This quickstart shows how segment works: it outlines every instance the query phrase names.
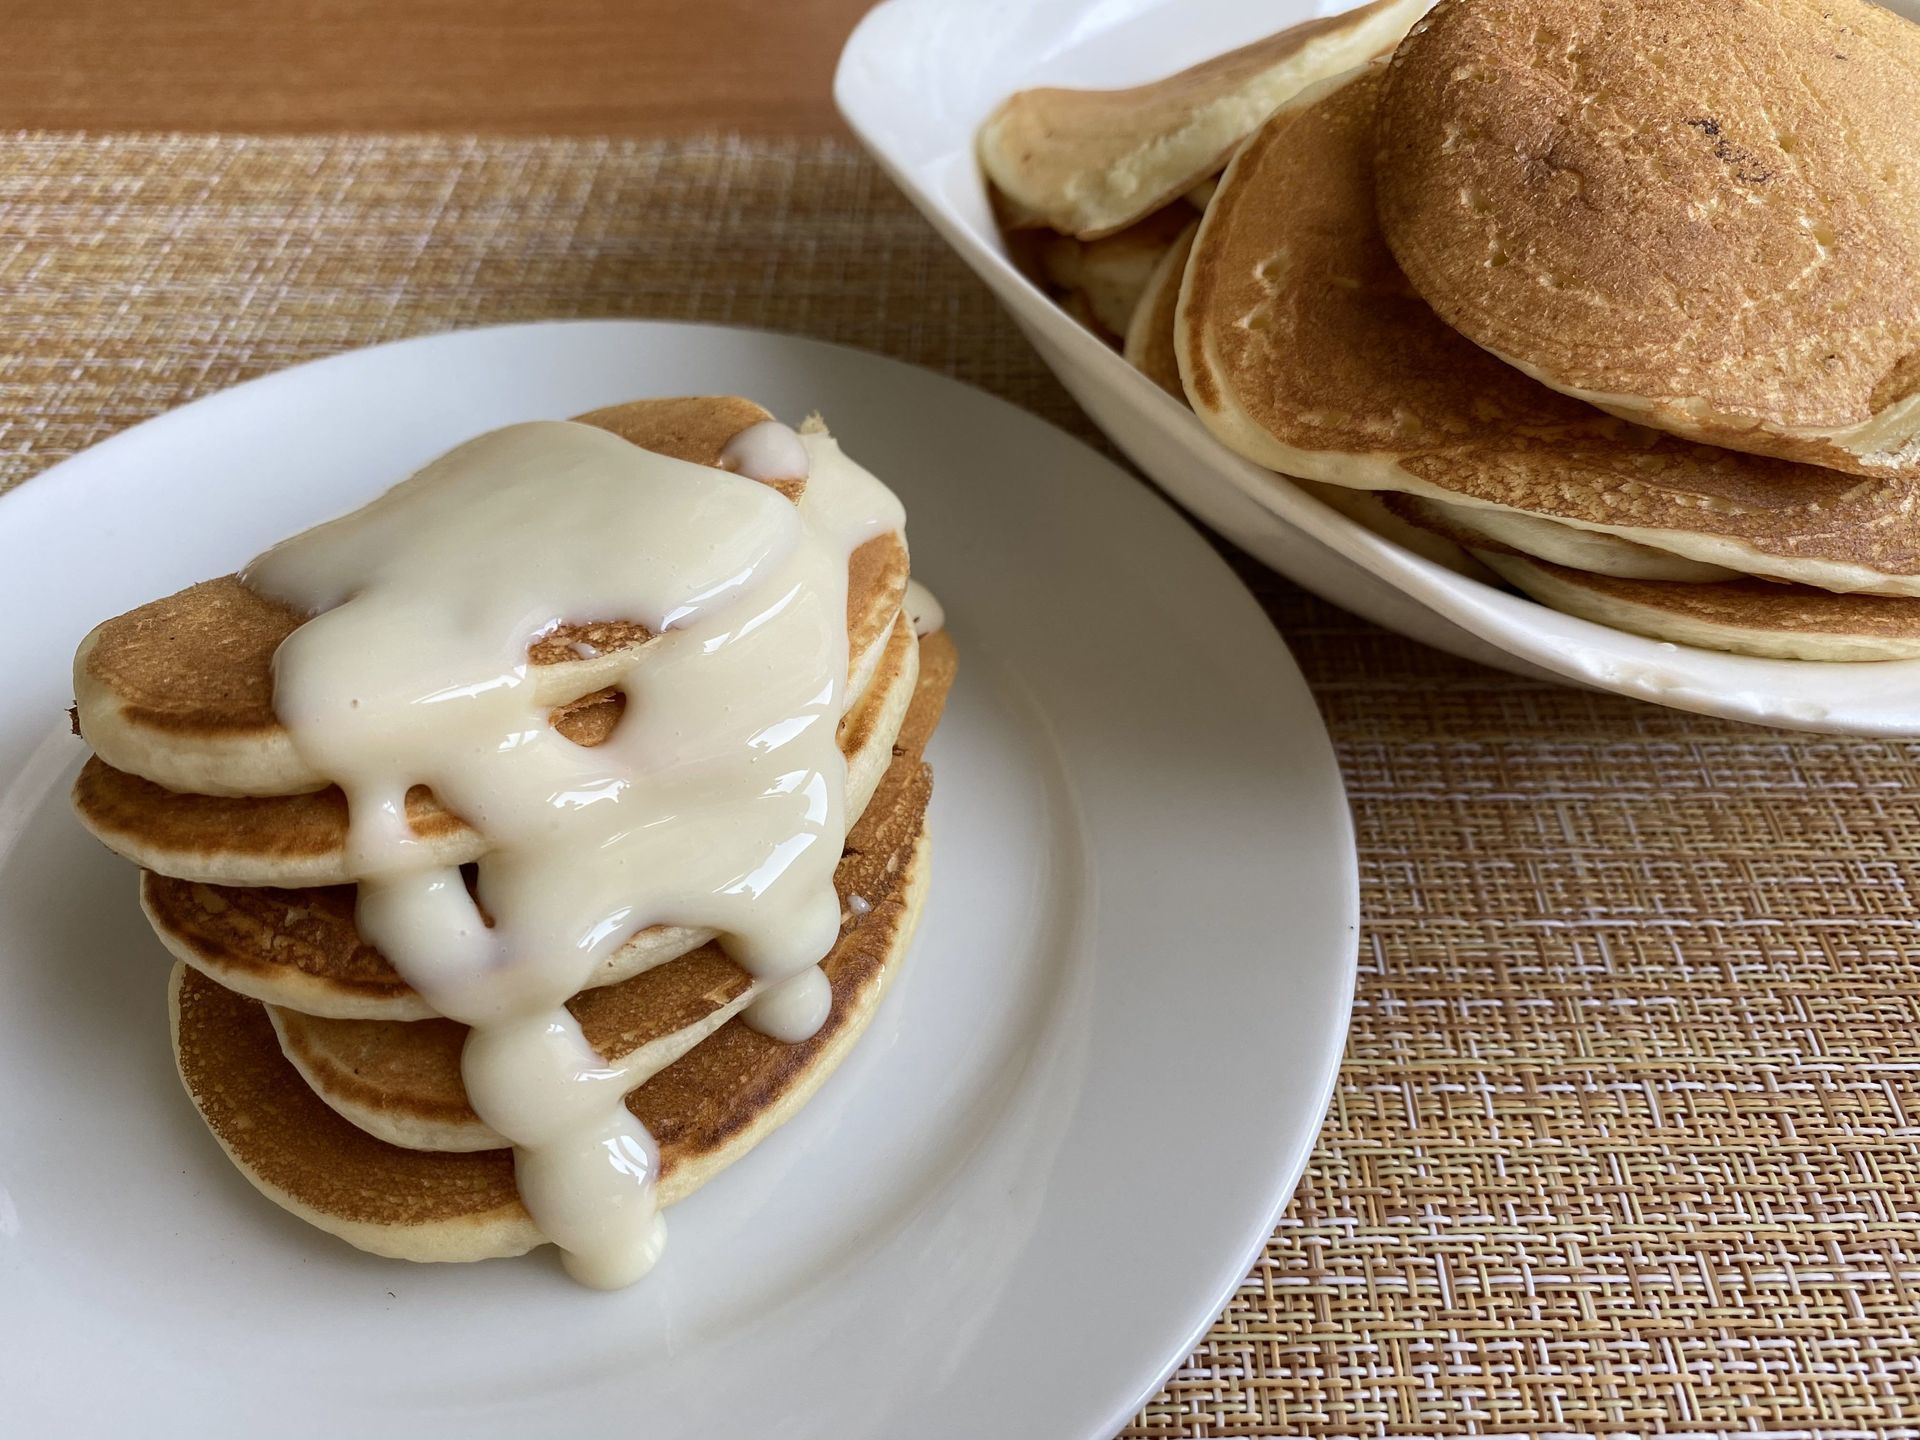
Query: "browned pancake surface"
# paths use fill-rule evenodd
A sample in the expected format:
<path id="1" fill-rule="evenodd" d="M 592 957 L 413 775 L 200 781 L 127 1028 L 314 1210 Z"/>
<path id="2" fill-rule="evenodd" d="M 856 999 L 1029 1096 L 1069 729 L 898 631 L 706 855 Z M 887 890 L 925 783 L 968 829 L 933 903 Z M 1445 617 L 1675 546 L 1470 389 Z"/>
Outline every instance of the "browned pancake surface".
<path id="1" fill-rule="evenodd" d="M 72 791 L 72 802 L 83 823 L 105 842 L 153 867 L 180 864 L 184 874 L 224 874 L 212 866 L 243 858 L 247 863 L 320 861 L 341 851 L 348 831 L 348 805 L 339 788 L 269 797 L 213 796 L 173 791 L 93 757 L 85 763 Z M 895 623 L 907 576 L 907 553 L 897 536 L 882 536 L 857 549 L 850 563 L 850 649 L 855 656 L 886 637 L 878 674 L 881 679 L 908 660 L 913 636 Z M 624 697 L 609 689 L 551 711 L 556 728 L 578 744 L 602 743 L 624 710 Z M 415 785 L 406 796 L 406 818 L 414 833 L 424 839 L 457 841 L 469 835 L 465 822 L 442 806 L 427 787 Z M 865 704 L 857 704 L 842 721 L 842 750 L 851 755 L 869 738 L 877 718 Z M 185 913 L 177 903 L 170 913 Z"/>
<path id="2" fill-rule="evenodd" d="M 1561 387 L 1633 398 L 1635 418 L 1720 443 L 1873 474 L 1887 471 L 1829 444 L 1770 435 L 1754 426 L 1823 429 L 1858 425 L 1920 385 L 1920 28 L 1862 0 L 1443 0 L 1397 51 L 1381 124 L 1380 213 L 1387 236 L 1412 282 L 1452 326 Z M 1920 479 L 1920 453 L 1899 468 Z"/>
<path id="3" fill-rule="evenodd" d="M 253 593 L 234 575 L 202 583 L 138 608 L 98 627 L 85 662 L 89 673 L 122 701 L 128 720 L 151 729 L 203 736 L 237 736 L 277 729 L 272 706 L 272 658 L 279 645 L 304 619 L 297 611 Z M 761 406 L 737 397 L 688 397 L 637 401 L 587 413 L 576 418 L 654 452 L 700 465 L 716 465 L 727 442 L 742 429 L 771 417 Z M 904 584 L 907 560 L 896 536 L 871 540 L 855 554 L 849 573 L 849 624 L 853 631 L 877 635 L 876 616 Z M 566 622 L 528 648 L 532 663 L 549 666 L 578 659 L 572 646 L 583 642 L 603 652 L 650 638 L 645 627 L 628 621 L 599 619 Z M 773 487 L 796 500 L 803 485 L 782 481 Z"/>
<path id="4" fill-rule="evenodd" d="M 515 1186 L 510 1150 L 453 1153 L 412 1151 L 377 1140 L 331 1109 L 311 1091 L 282 1053 L 264 1005 L 231 993 L 184 965 L 179 971 L 176 1053 L 182 1080 L 220 1143 L 271 1193 L 303 1211 L 349 1223 L 392 1228 L 490 1222 L 505 1217 L 526 1220 Z M 628 1096 L 629 1108 L 660 1142 L 662 1201 L 676 1201 L 738 1142 L 788 1099 L 803 1094 L 811 1072 L 865 1016 L 909 913 L 898 894 L 874 905 L 822 964 L 833 987 L 833 1007 L 819 1031 L 806 1042 L 788 1046 L 758 1034 L 736 1019 Z M 912 783 L 925 785 L 925 766 L 914 765 Z"/>
<path id="5" fill-rule="evenodd" d="M 329 1096 L 364 1109 L 462 1125 L 480 1123 L 468 1105 L 460 1065 L 468 1027 L 443 1019 L 409 1021 L 322 1019 L 280 1009 L 279 1034 L 284 1050 Z M 698 1023 L 744 994 L 752 978 L 716 944 L 707 944 L 678 959 L 616 983 L 582 992 L 567 1003 L 590 1045 L 605 1058 L 616 1059 Z M 875 909 L 892 900 L 924 822 L 931 778 L 915 747 L 891 763 L 865 814 L 850 832 L 834 877 L 842 908 L 842 940 L 858 929 Z M 938 683 L 915 698 L 922 729 L 936 723 L 946 686 Z"/>
<path id="6" fill-rule="evenodd" d="M 1180 340 L 1197 409 L 1241 414 L 1258 432 L 1307 455 L 1296 463 L 1312 478 L 1351 484 L 1354 458 L 1385 456 L 1382 481 L 1409 476 L 1448 494 L 1577 524 L 1716 536 L 1794 562 L 1855 564 L 1893 576 L 1920 574 L 1920 487 L 1894 478 L 1867 480 L 1817 467 L 1695 444 L 1627 423 L 1529 379 L 1449 328 L 1405 280 L 1373 219 L 1373 133 L 1383 71 L 1375 67 L 1307 105 L 1284 108 L 1247 141 L 1210 209 L 1190 262 Z"/>

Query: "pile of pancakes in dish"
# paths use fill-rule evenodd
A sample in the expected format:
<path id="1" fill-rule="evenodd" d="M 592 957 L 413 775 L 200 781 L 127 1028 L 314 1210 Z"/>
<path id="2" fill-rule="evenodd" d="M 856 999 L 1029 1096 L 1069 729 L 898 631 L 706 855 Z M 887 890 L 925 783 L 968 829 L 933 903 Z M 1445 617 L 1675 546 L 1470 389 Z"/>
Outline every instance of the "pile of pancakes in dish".
<path id="1" fill-rule="evenodd" d="M 985 124 L 978 149 L 1018 248 L 1046 284 L 1232 449 L 1426 555 L 1582 618 L 1665 641 L 1778 658 L 1869 661 L 1920 656 L 1920 27 L 1859 0 L 1442 0 L 1434 6 L 1381 3 L 1295 29 L 1130 92 L 1035 90 L 1013 97 Z"/>
<path id="2" fill-rule="evenodd" d="M 72 791 L 78 817 L 102 842 L 139 865 L 142 907 L 175 963 L 171 983 L 174 1050 L 182 1080 L 209 1129 L 248 1180 L 289 1211 L 367 1251 L 410 1260 L 467 1260 L 522 1253 L 543 1242 L 519 1200 L 512 1151 L 471 1110 L 460 1071 L 465 1027 L 436 1015 L 356 929 L 346 798 L 304 763 L 275 714 L 273 654 L 304 618 L 229 577 L 202 583 L 102 624 L 85 639 L 75 660 L 76 727 L 94 749 Z M 626 1104 L 660 1145 L 659 1201 L 681 1200 L 794 1114 L 851 1049 L 895 975 L 916 923 L 930 865 L 924 824 L 932 777 L 922 758 L 955 670 L 955 652 L 943 633 L 919 637 L 905 609 L 909 556 L 897 532 L 864 543 L 848 564 L 849 705 L 837 734 L 848 765 L 848 837 L 834 878 L 841 902 L 840 938 L 822 965 L 833 989 L 830 1014 L 812 1039 L 787 1045 L 748 1028 L 739 1017 L 760 985 L 701 930 L 657 925 L 629 936 L 568 1005 L 594 1050 L 634 1076 Z M 554 727 L 581 746 L 605 742 L 625 706 L 606 678 L 652 636 L 629 622 L 561 625 L 529 648 L 530 669 Z M 648 450 L 714 467 L 731 437 L 771 417 L 748 400 L 705 397 L 635 402 L 577 417 Z M 484 848 L 479 834 L 417 786 L 406 799 L 408 825 L 441 864 L 469 864 Z"/>

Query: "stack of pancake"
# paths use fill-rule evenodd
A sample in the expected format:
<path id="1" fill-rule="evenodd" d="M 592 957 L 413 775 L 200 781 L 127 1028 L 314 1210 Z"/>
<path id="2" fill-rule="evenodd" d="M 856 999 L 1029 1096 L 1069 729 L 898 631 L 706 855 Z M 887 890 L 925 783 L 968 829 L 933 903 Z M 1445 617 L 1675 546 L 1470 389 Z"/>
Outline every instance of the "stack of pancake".
<path id="1" fill-rule="evenodd" d="M 1920 27 L 1858 0 L 1443 0 L 1382 60 L 1313 80 L 1251 125 L 1203 208 L 1152 267 L 1124 331 L 1126 358 L 1189 406 L 1222 443 L 1397 537 L 1462 566 L 1477 562 L 1540 602 L 1593 621 L 1676 643 L 1779 658 L 1869 660 L 1920 657 L 1920 146 Z M 982 142 L 989 177 L 1035 215 L 1031 179 L 1049 172 Z M 1056 107 L 1098 113 L 1091 92 L 1036 92 Z M 1086 175 L 1066 174 L 1056 194 L 1099 192 Z M 1161 85 L 1180 92 L 1205 66 Z"/>
<path id="2" fill-rule="evenodd" d="M 175 1053 L 182 1080 L 210 1130 L 248 1180 L 286 1209 L 363 1249 L 408 1260 L 466 1260 L 521 1253 L 542 1243 L 517 1194 L 512 1150 L 470 1108 L 460 1072 L 465 1027 L 436 1015 L 356 929 L 345 797 L 304 764 L 273 710 L 273 654 L 304 618 L 228 577 L 203 583 L 104 623 L 88 636 L 75 659 L 76 725 L 94 749 L 72 792 L 79 818 L 109 847 L 139 864 L 142 907 L 176 963 L 171 979 Z M 848 769 L 848 836 L 835 876 L 843 918 L 838 942 L 822 965 L 833 989 L 830 1015 L 812 1039 L 787 1045 L 748 1028 L 739 1017 L 761 986 L 701 930 L 657 925 L 628 937 L 568 1005 L 593 1049 L 633 1078 L 626 1105 L 659 1143 L 658 1199 L 673 1204 L 742 1155 L 801 1106 L 849 1051 L 895 974 L 914 928 L 929 869 L 924 822 L 932 777 L 922 758 L 955 669 L 945 635 L 918 636 L 904 609 L 909 563 L 902 537 L 888 533 L 858 548 L 848 566 L 849 707 L 838 730 Z M 625 704 L 606 679 L 652 636 L 618 620 L 560 626 L 528 650 L 538 694 L 558 731 L 582 746 L 606 741 Z M 744 399 L 639 401 L 578 417 L 649 450 L 712 467 L 731 438 L 769 415 Z M 440 863 L 472 866 L 484 847 L 479 835 L 420 786 L 407 795 L 407 823 Z"/>

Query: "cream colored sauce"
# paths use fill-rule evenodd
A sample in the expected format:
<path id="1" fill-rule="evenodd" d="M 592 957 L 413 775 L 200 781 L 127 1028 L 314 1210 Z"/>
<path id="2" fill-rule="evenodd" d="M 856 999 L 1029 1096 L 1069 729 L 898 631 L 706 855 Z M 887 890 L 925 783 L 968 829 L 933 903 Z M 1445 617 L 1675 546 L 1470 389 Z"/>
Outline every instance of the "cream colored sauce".
<path id="1" fill-rule="evenodd" d="M 916 636 L 923 637 L 943 630 L 945 620 L 944 609 L 939 600 L 919 581 L 910 579 L 903 601 L 903 608 L 914 628 Z"/>
<path id="2" fill-rule="evenodd" d="M 360 929 L 438 1012 L 472 1026 L 462 1071 L 475 1114 L 514 1145 L 520 1196 L 575 1278 L 602 1288 L 630 1284 L 654 1264 L 664 1233 L 652 1198 L 659 1151 L 625 1104 L 627 1076 L 593 1052 L 564 1004 L 628 935 L 655 923 L 709 928 L 757 982 L 750 1021 L 781 1040 L 804 1040 L 826 1017 L 832 993 L 817 965 L 839 934 L 833 874 L 844 843 L 846 767 L 835 733 L 847 705 L 846 562 L 859 543 L 903 525 L 900 503 L 826 437 L 755 425 L 727 448 L 728 473 L 654 455 L 596 428 L 561 421 L 510 426 L 463 445 L 362 510 L 282 544 L 248 567 L 247 583 L 313 615 L 275 655 L 275 708 L 305 760 L 347 793 Z M 657 638 L 635 651 L 617 680 L 630 705 L 606 744 L 581 748 L 553 729 L 528 680 L 527 645 L 562 622 L 617 618 L 645 624 Z M 454 868 L 427 864 L 405 819 L 404 795 L 421 783 L 488 840 L 477 883 L 489 926 Z M 808 482 L 799 506 L 754 479 L 801 479 Z"/>

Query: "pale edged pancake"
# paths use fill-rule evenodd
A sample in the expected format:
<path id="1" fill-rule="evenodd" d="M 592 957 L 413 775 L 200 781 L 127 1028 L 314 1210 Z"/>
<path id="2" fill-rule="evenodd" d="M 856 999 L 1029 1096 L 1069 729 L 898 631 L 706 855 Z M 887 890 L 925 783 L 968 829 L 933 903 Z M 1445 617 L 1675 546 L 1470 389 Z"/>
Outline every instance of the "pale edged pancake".
<path id="1" fill-rule="evenodd" d="M 1182 276 L 1198 229 L 1197 222 L 1180 237 L 1159 266 L 1140 302 L 1122 352 L 1129 363 L 1182 403 L 1188 404 L 1177 362 L 1175 323 Z M 1477 579 L 1490 579 L 1488 572 L 1467 551 L 1446 538 L 1411 523 L 1392 512 L 1379 496 L 1355 489 L 1282 476 L 1322 502 L 1384 538 L 1461 575 Z"/>
<path id="2" fill-rule="evenodd" d="M 102 843 L 143 868 L 183 881 L 233 886 L 293 888 L 340 885 L 355 881 L 347 859 L 348 805 L 340 789 L 267 798 L 221 797 L 174 793 L 106 765 L 96 756 L 84 763 L 71 794 L 76 816 Z M 840 744 L 848 762 L 848 814 L 860 812 L 889 761 L 894 737 L 912 700 L 918 671 L 918 646 L 907 618 L 896 613 L 870 682 L 840 722 Z M 407 822 L 422 844 L 422 863 L 461 866 L 477 860 L 486 849 L 484 839 L 458 816 L 441 807 L 426 787 L 414 786 L 406 797 Z"/>
<path id="3" fill-rule="evenodd" d="M 1920 488 L 1895 478 L 1872 479 L 1700 445 L 1627 423 L 1533 381 L 1450 329 L 1405 281 L 1373 220 L 1373 121 L 1384 68 L 1370 65 L 1282 106 L 1236 154 L 1203 221 L 1186 273 L 1178 315 L 1178 357 L 1188 398 L 1214 435 L 1243 455 L 1280 473 L 1365 489 L 1399 490 L 1436 500 L 1528 514 L 1625 538 L 1699 562 L 1834 590 L 1920 595 Z"/>
<path id="4" fill-rule="evenodd" d="M 1173 240 L 1148 275 L 1125 330 L 1122 351 L 1127 362 L 1181 402 L 1186 403 L 1174 347 L 1174 325 L 1182 278 L 1200 225 L 1197 215 Z"/>
<path id="5" fill-rule="evenodd" d="M 413 1149 L 457 1151 L 498 1148 L 507 1143 L 471 1111 L 462 1081 L 461 1056 L 468 1028 L 448 1020 L 391 1021 L 322 1019 L 268 1006 L 283 1052 L 307 1082 L 332 1108 L 377 1138 Z M 636 1086 L 692 1049 L 750 1003 L 762 987 L 711 942 L 669 962 L 615 984 L 582 991 L 567 1004 L 593 1048 L 607 1062 L 626 1068 Z M 866 812 L 851 829 L 834 880 L 841 902 L 842 934 L 850 934 L 899 887 L 922 830 L 931 779 L 917 752 L 903 752 L 894 760 Z M 938 712 L 944 694 L 928 688 L 915 703 Z"/>
<path id="6" fill-rule="evenodd" d="M 418 1151 L 376 1139 L 333 1110 L 313 1092 L 284 1056 L 265 1008 L 176 963 L 169 990 L 174 1052 L 181 1079 L 210 1131 L 242 1174 L 270 1199 L 300 1218 L 370 1253 L 417 1262 L 468 1261 L 522 1254 L 544 1242 L 518 1198 L 512 1151 L 496 1149 L 459 1153 Z M 834 988 L 831 1014 L 813 1039 L 791 1046 L 766 1038 L 735 1018 L 631 1093 L 627 1105 L 660 1143 L 659 1197 L 662 1205 L 676 1204 L 741 1157 L 799 1110 L 852 1049 L 897 973 L 917 920 L 927 878 L 927 841 L 923 830 L 898 889 L 845 936 L 824 965 Z M 820 1164 L 858 1165 L 858 1157 L 821 1155 Z"/>
<path id="7" fill-rule="evenodd" d="M 1304 87 L 1394 46 L 1431 0 L 1378 0 L 1343 14 L 1316 18 L 1149 84 L 1114 90 L 1040 88 L 1021 91 L 1003 102 L 985 121 L 976 140 L 981 166 L 1002 198 L 1001 215 L 1014 225 L 1042 226 L 1083 239 L 1094 239 L 1130 226 L 1206 180 L 1273 107 Z"/>
<path id="8" fill-rule="evenodd" d="M 1481 557 L 1509 583 L 1548 607 L 1612 628 L 1671 643 L 1775 659 L 1866 662 L 1920 658 L 1920 598 L 1841 594 L 1754 579 L 1698 583 L 1655 582 L 1604 576 L 1489 551 Z"/>
<path id="9" fill-rule="evenodd" d="M 1354 522 L 1406 550 L 1465 577 L 1480 580 L 1491 578 L 1485 567 L 1453 539 L 1416 524 L 1397 513 L 1388 502 L 1394 497 L 1288 476 L 1281 477 Z"/>
<path id="10" fill-rule="evenodd" d="M 172 790 L 209 795 L 265 797 L 321 791 L 327 783 L 300 757 L 274 713 L 272 659 L 280 643 L 304 621 L 299 613 L 253 592 L 234 575 L 202 583 L 104 622 L 82 640 L 73 666 L 78 729 L 104 763 Z M 761 406 L 737 397 L 682 397 L 634 401 L 575 417 L 645 449 L 697 464 L 713 466 L 734 434 L 771 416 Z M 651 638 L 644 627 L 628 621 L 599 619 L 561 625 L 528 648 L 536 703 L 560 706 L 600 690 L 617 678 L 634 648 Z M 864 543 L 849 562 L 848 620 L 851 654 L 856 663 L 873 659 L 905 592 L 909 561 L 903 538 L 887 534 Z M 773 487 L 797 501 L 804 484 L 782 481 Z"/>
<path id="11" fill-rule="evenodd" d="M 1703 441 L 1870 475 L 1920 476 L 1920 26 L 1859 0 L 1444 0 L 1397 50 L 1383 107 L 1377 195 L 1384 231 L 1412 283 L 1450 325 L 1538 379 L 1630 419 Z"/>
<path id="12" fill-rule="evenodd" d="M 1505 553 L 1617 578 L 1684 583 L 1698 583 L 1739 578 L 1738 572 L 1672 555 L 1610 534 L 1580 529 L 1530 515 L 1446 503 L 1419 496 L 1388 493 L 1381 502 L 1403 521 L 1469 550 Z"/>
<path id="13" fill-rule="evenodd" d="M 1123 337 L 1158 266 L 1183 233 L 1197 221 L 1199 214 L 1183 201 L 1178 201 L 1101 240 L 1084 241 L 1065 235 L 1048 235 L 1039 246 L 1039 266 L 1048 285 L 1065 296 L 1075 296 L 1103 333 Z"/>

